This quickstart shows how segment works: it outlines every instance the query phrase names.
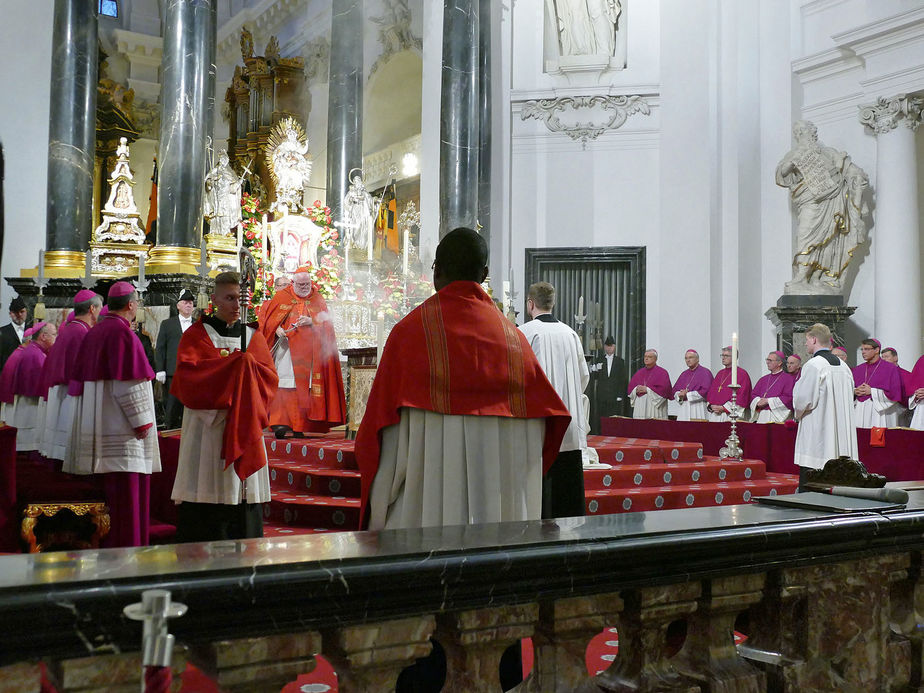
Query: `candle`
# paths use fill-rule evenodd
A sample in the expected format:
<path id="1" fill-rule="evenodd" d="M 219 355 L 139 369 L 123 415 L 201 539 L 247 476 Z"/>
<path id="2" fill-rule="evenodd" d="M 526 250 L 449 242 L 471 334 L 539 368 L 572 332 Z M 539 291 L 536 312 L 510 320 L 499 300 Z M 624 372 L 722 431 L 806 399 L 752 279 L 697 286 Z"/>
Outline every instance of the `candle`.
<path id="1" fill-rule="evenodd" d="M 370 229 L 370 233 L 368 235 L 368 242 L 367 259 L 370 264 L 373 260 L 374 239 L 375 233 L 374 228 Z"/>
<path id="2" fill-rule="evenodd" d="M 90 279 L 92 275 L 92 253 L 89 249 L 86 253 L 85 266 L 85 278 Z"/>
<path id="3" fill-rule="evenodd" d="M 145 280 L 145 255 L 142 253 L 139 257 L 139 273 L 138 282 L 140 286 Z"/>
<path id="4" fill-rule="evenodd" d="M 268 251 L 268 229 L 267 216 L 265 213 L 262 218 L 262 254 L 263 262 L 266 263 L 268 259 L 267 253 Z"/>
<path id="5" fill-rule="evenodd" d="M 738 353 L 738 337 L 736 332 L 733 332 L 732 337 L 731 366 L 732 370 L 731 385 L 735 387 L 738 383 L 737 371 Z"/>
<path id="6" fill-rule="evenodd" d="M 601 322 L 601 317 L 602 311 L 601 306 L 601 302 L 597 302 L 596 305 L 596 320 L 598 323 Z"/>
<path id="7" fill-rule="evenodd" d="M 403 236 L 403 273 L 406 277 L 408 273 L 409 259 L 409 230 L 405 228 Z"/>
<path id="8" fill-rule="evenodd" d="M 376 330 L 377 354 L 377 366 L 380 362 L 384 345 L 384 313 L 380 311 L 377 315 Z"/>
<path id="9" fill-rule="evenodd" d="M 44 250 L 40 248 L 39 252 L 38 271 L 38 279 L 41 280 L 44 278 Z"/>
<path id="10" fill-rule="evenodd" d="M 208 261 L 207 254 L 207 243 L 204 237 L 201 242 L 200 261 L 200 265 L 207 270 Z"/>
<path id="11" fill-rule="evenodd" d="M 349 243 L 344 243 L 344 255 L 345 259 L 344 264 L 344 272 L 345 280 L 349 275 L 349 250 L 350 248 Z"/>
<path id="12" fill-rule="evenodd" d="M 510 291 L 510 282 L 505 280 L 503 283 L 503 310 L 505 315 L 509 313 Z"/>
<path id="13" fill-rule="evenodd" d="M 579 297 L 578 316 L 583 318 L 584 314 L 584 297 L 582 295 Z"/>
<path id="14" fill-rule="evenodd" d="M 239 251 L 243 245 L 243 224 L 238 222 L 237 229 L 237 247 Z"/>

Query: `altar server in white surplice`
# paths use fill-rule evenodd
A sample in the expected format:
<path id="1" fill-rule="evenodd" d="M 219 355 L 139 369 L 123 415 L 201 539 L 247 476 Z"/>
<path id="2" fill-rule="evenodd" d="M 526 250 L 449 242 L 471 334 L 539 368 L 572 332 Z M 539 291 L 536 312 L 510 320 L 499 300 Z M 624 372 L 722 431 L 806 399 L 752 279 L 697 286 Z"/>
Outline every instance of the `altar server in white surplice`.
<path id="1" fill-rule="evenodd" d="M 543 487 L 543 518 L 579 516 L 584 515 L 584 495 L 582 449 L 586 448 L 587 427 L 583 410 L 583 392 L 590 378 L 579 337 L 569 326 L 553 318 L 551 313 L 555 303 L 555 288 L 547 282 L 537 282 L 529 287 L 526 310 L 532 319 L 519 328 L 529 343 L 545 374 L 571 414 L 572 419 L 561 445 L 559 454 L 545 477 Z"/>
<path id="2" fill-rule="evenodd" d="M 807 352 L 814 355 L 806 361 L 801 370 L 801 378 L 794 384 L 793 395 L 794 418 L 799 422 L 795 445 L 794 461 L 799 467 L 821 469 L 828 460 L 844 455 L 858 460 L 858 450 L 853 401 L 853 375 L 848 365 L 831 353 L 831 332 L 825 325 L 815 324 L 805 334 Z"/>
<path id="3" fill-rule="evenodd" d="M 100 476 L 112 520 L 112 528 L 106 546 L 130 546 L 147 545 L 149 536 L 149 506 L 150 474 L 161 471 L 152 386 L 154 374 L 141 343 L 130 326 L 138 310 L 138 296 L 131 284 L 122 281 L 114 283 L 108 293 L 108 312 L 82 341 L 69 393 L 76 398 L 74 424 L 70 446 L 64 462 L 64 471 L 80 474 L 94 474 Z"/>
<path id="4" fill-rule="evenodd" d="M 555 460 L 571 417 L 546 377 L 524 336 L 505 318 L 479 284 L 487 274 L 487 243 L 474 230 L 457 228 L 443 237 L 436 250 L 433 281 L 437 292 L 399 322 L 388 336 L 356 440 L 355 453 L 361 475 L 363 504 L 369 498 L 369 529 L 390 529 L 490 523 L 540 518 L 542 507 L 542 476 Z"/>
<path id="5" fill-rule="evenodd" d="M 73 314 L 61 327 L 54 345 L 49 352 L 44 368 L 43 379 L 47 394 L 45 421 L 41 451 L 43 455 L 51 459 L 64 460 L 73 426 L 74 414 L 74 398 L 68 395 L 69 384 L 74 375 L 74 368 L 81 343 L 97 321 L 102 307 L 102 297 L 92 291 L 83 289 L 75 296 Z"/>

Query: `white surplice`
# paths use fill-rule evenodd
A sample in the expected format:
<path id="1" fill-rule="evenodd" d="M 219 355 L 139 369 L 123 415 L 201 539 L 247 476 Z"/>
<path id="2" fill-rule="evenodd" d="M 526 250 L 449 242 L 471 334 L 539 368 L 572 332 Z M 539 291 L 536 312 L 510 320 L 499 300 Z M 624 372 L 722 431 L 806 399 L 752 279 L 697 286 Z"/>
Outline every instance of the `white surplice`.
<path id="1" fill-rule="evenodd" d="M 861 428 L 884 427 L 898 427 L 900 417 L 906 410 L 902 402 L 895 402 L 887 398 L 882 388 L 871 388 L 870 399 L 855 402 L 855 424 Z"/>
<path id="2" fill-rule="evenodd" d="M 51 459 L 64 460 L 73 427 L 74 416 L 75 412 L 74 399 L 67 394 L 68 384 L 60 384 L 49 388 L 46 404 L 44 429 L 42 437 L 40 450 L 44 456 Z"/>
<path id="3" fill-rule="evenodd" d="M 546 321 L 536 318 L 519 327 L 520 331 L 524 334 L 546 376 L 572 416 L 571 422 L 562 441 L 560 452 L 585 449 L 588 429 L 583 409 L 583 393 L 589 382 L 589 372 L 578 336 L 570 327 L 559 321 Z"/>
<path id="4" fill-rule="evenodd" d="M 87 474 L 117 472 L 130 472 L 148 474 L 161 471 L 152 386 L 150 380 L 105 380 L 84 382 L 82 395 L 73 398 L 75 415 L 69 445 L 64 461 L 64 471 L 77 474 Z M 144 439 L 136 439 L 134 428 L 151 424 Z"/>
<path id="5" fill-rule="evenodd" d="M 924 430 L 924 401 L 916 402 L 913 392 L 908 400 L 908 408 L 912 415 L 911 421 L 909 425 L 910 428 L 918 430 Z"/>
<path id="6" fill-rule="evenodd" d="M 859 460 L 853 401 L 854 380 L 850 367 L 840 361 L 835 365 L 828 362 L 824 356 L 817 355 L 807 360 L 801 371 L 801 378 L 794 384 L 793 397 L 794 417 L 799 423 L 795 446 L 794 461 L 797 466 L 821 469 L 828 460 L 844 455 Z"/>
<path id="7" fill-rule="evenodd" d="M 205 410 L 186 407 L 184 411 L 176 477 L 171 497 L 175 501 L 236 505 L 241 502 L 241 482 L 232 465 L 226 468 L 221 454 L 227 414 L 227 410 Z M 264 503 L 270 501 L 270 484 L 268 466 L 264 465 L 246 479 L 246 503 Z M 231 351 L 240 348 L 241 340 L 239 336 L 221 336 L 211 325 L 204 323 L 205 330 L 216 348 Z M 248 328 L 248 342 L 254 335 L 253 328 Z M 261 438 L 260 447 L 265 460 L 265 446 Z"/>
<path id="8" fill-rule="evenodd" d="M 12 410 L 12 417 L 6 421 L 16 429 L 16 451 L 35 451 L 40 449 L 45 416 L 45 401 L 40 397 L 32 397 L 20 395 L 15 395 Z"/>
<path id="9" fill-rule="evenodd" d="M 633 409 L 633 419 L 668 419 L 668 400 L 654 392 L 650 387 L 645 395 L 637 395 L 634 387 L 629 393 L 629 399 Z"/>
<path id="10" fill-rule="evenodd" d="M 760 410 L 757 409 L 757 404 L 760 397 L 754 396 L 750 404 L 750 409 L 753 413 L 751 419 L 752 422 L 761 423 L 781 423 L 792 417 L 792 411 L 789 407 L 785 405 L 779 397 L 773 397 L 767 398 L 768 402 L 768 409 Z"/>
<path id="11" fill-rule="evenodd" d="M 492 523 L 540 518 L 542 501 L 542 450 L 545 433 L 545 419 L 523 419 L 493 416 L 447 415 L 414 408 L 401 408 L 399 423 L 383 429 L 379 468 L 371 488 L 369 508 L 369 529 L 384 529 Z"/>
<path id="12" fill-rule="evenodd" d="M 694 390 L 689 390 L 687 394 L 686 400 L 679 400 L 679 392 L 674 396 L 679 406 L 679 412 L 677 416 L 677 421 L 707 420 L 707 404 L 704 396 Z"/>

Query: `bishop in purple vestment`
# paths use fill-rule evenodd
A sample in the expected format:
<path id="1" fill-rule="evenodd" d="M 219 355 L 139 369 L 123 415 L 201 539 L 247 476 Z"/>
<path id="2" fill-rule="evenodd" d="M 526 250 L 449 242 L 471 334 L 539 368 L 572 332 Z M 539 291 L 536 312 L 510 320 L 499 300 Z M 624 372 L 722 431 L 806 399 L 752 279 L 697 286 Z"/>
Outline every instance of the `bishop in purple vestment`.
<path id="1" fill-rule="evenodd" d="M 796 379 L 784 370 L 784 354 L 780 351 L 773 351 L 768 354 L 766 361 L 769 373 L 760 378 L 752 389 L 750 407 L 752 414 L 752 421 L 759 423 L 781 423 L 792 416 L 793 387 Z"/>
<path id="2" fill-rule="evenodd" d="M 904 408 L 901 375 L 896 365 L 881 358 L 881 345 L 878 340 L 870 338 L 861 341 L 861 352 L 864 362 L 853 368 L 855 403 L 855 420 L 857 428 L 894 427 L 899 425 L 899 418 Z"/>
<path id="3" fill-rule="evenodd" d="M 708 409 L 708 420 L 718 422 L 729 420 L 728 414 L 731 410 L 732 381 L 731 358 L 731 346 L 722 349 L 721 354 L 722 363 L 724 368 L 716 373 L 707 395 Z M 737 379 L 739 387 L 736 396 L 736 405 L 741 413 L 747 407 L 751 397 L 751 382 L 748 374 L 743 368 L 737 367 Z"/>
<path id="4" fill-rule="evenodd" d="M 700 364 L 698 352 L 693 349 L 688 349 L 685 353 L 685 361 L 687 368 L 677 379 L 671 393 L 680 408 L 677 421 L 706 420 L 706 398 L 713 379 L 711 371 Z"/>

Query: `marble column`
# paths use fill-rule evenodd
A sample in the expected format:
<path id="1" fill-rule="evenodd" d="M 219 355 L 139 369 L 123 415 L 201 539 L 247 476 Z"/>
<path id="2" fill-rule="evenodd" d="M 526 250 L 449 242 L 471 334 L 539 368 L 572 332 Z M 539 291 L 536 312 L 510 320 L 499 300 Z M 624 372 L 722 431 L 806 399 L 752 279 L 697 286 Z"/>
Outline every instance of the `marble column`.
<path id="1" fill-rule="evenodd" d="M 332 13 L 329 83 L 327 175 L 327 204 L 331 209 L 332 218 L 336 221 L 343 220 L 342 201 L 349 185 L 348 174 L 352 168 L 362 168 L 363 66 L 363 0 L 336 0 Z"/>
<path id="2" fill-rule="evenodd" d="M 440 237 L 459 226 L 477 228 L 478 206 L 480 132 L 479 67 L 479 53 L 480 37 L 479 28 L 480 0 L 447 0 L 444 6 L 443 25 L 443 51 L 441 97 L 440 206 Z"/>
<path id="3" fill-rule="evenodd" d="M 479 87 L 479 132 L 480 144 L 478 152 L 478 222 L 482 227 L 481 232 L 490 249 L 491 228 L 492 138 L 492 83 L 491 76 L 492 12 L 491 8 L 492 0 L 479 0 L 479 73 L 478 77 Z"/>
<path id="4" fill-rule="evenodd" d="M 218 0 L 168 0 L 165 11 L 161 101 L 162 106 L 158 168 L 158 212 L 157 245 L 150 253 L 151 272 L 191 272 L 198 261 L 201 238 L 203 182 L 206 171 L 206 140 L 209 130 L 207 121 L 210 77 L 210 58 L 215 52 L 212 5 Z"/>
<path id="5" fill-rule="evenodd" d="M 905 367 L 909 367 L 922 352 L 921 276 L 916 149 L 914 132 L 921 122 L 923 99 L 916 96 L 900 94 L 891 98 L 880 97 L 875 103 L 860 107 L 860 122 L 876 136 L 877 146 L 875 219 L 871 231 L 876 277 L 875 308 L 875 337 L 897 349 Z"/>
<path id="6" fill-rule="evenodd" d="M 54 10 L 48 163 L 46 239 L 45 265 L 50 268 L 82 270 L 93 226 L 92 212 L 94 175 L 98 45 L 98 26 L 96 16 L 96 3 L 89 0 L 56 0 Z"/>

